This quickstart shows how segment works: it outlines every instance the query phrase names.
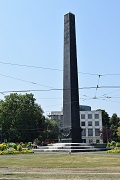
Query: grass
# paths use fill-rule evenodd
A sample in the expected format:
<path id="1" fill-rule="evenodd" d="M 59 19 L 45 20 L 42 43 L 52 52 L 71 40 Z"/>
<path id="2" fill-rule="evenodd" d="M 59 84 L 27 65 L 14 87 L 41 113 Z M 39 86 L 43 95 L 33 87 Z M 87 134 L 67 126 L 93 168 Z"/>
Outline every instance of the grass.
<path id="1" fill-rule="evenodd" d="M 0 156 L 0 177 L 3 178 L 23 178 L 32 179 L 36 178 L 43 179 L 85 179 L 87 180 L 94 179 L 98 180 L 103 179 L 120 179 L 120 155 L 118 154 L 108 154 L 105 152 L 103 153 L 98 153 L 72 154 L 46 153 L 23 154 L 17 155 L 4 155 Z"/>

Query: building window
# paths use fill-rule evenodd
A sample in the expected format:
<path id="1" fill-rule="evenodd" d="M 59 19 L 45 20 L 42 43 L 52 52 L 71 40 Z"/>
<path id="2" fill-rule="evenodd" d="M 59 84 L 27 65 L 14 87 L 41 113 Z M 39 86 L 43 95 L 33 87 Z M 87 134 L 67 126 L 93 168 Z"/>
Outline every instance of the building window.
<path id="1" fill-rule="evenodd" d="M 95 114 L 95 119 L 99 119 L 99 114 Z"/>
<path id="2" fill-rule="evenodd" d="M 100 140 L 98 139 L 97 138 L 96 143 L 100 143 Z"/>
<path id="3" fill-rule="evenodd" d="M 81 114 L 81 119 L 85 119 L 85 114 Z"/>
<path id="4" fill-rule="evenodd" d="M 86 129 L 83 129 L 82 132 L 82 136 L 86 136 Z"/>
<path id="5" fill-rule="evenodd" d="M 57 116 L 53 115 L 52 114 L 51 119 L 56 120 L 57 120 Z"/>
<path id="6" fill-rule="evenodd" d="M 100 129 L 95 129 L 95 136 L 100 136 Z"/>
<path id="7" fill-rule="evenodd" d="M 92 126 L 92 121 L 88 121 L 88 126 Z"/>
<path id="8" fill-rule="evenodd" d="M 89 143 L 93 143 L 93 140 L 91 139 L 89 139 Z"/>
<path id="9" fill-rule="evenodd" d="M 81 126 L 85 126 L 85 121 L 83 122 L 81 122 Z"/>
<path id="10" fill-rule="evenodd" d="M 88 119 L 92 119 L 92 114 L 88 114 Z"/>
<path id="11" fill-rule="evenodd" d="M 61 121 L 60 123 L 60 127 L 63 127 L 63 123 Z"/>
<path id="12" fill-rule="evenodd" d="M 93 136 L 93 129 L 88 129 L 88 136 Z"/>
<path id="13" fill-rule="evenodd" d="M 95 126 L 99 126 L 99 121 L 95 121 Z"/>
<path id="14" fill-rule="evenodd" d="M 62 116 L 60 115 L 58 115 L 58 120 L 61 120 L 62 118 Z"/>

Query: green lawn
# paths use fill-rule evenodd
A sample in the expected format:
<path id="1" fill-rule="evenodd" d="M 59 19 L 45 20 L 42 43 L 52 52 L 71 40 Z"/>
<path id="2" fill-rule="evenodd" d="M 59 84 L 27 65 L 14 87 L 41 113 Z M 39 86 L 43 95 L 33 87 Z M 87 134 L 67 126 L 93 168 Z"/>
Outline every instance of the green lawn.
<path id="1" fill-rule="evenodd" d="M 120 179 L 120 155 L 118 154 L 109 154 L 105 152 L 101 152 L 103 153 L 93 153 L 69 154 L 65 153 L 61 154 L 57 153 L 37 153 L 31 154 L 9 155 L 1 155 L 0 158 L 0 178 L 25 178 L 32 179 L 36 178 L 43 179 L 88 179 L 99 179 L 97 180 L 104 179 Z"/>

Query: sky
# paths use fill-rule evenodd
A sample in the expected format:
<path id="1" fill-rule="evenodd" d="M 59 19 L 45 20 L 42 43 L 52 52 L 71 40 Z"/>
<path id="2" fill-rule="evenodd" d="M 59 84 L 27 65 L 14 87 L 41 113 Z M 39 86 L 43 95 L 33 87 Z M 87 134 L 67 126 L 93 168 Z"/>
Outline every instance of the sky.
<path id="1" fill-rule="evenodd" d="M 4 99 L 5 96 L 15 91 L 22 94 L 29 93 L 33 93 L 37 103 L 42 107 L 45 115 L 49 114 L 52 111 L 62 111 L 63 97 L 63 50 L 64 36 L 63 32 L 64 28 L 64 15 L 69 12 L 75 13 L 76 25 L 77 53 L 79 89 L 80 104 L 91 106 L 92 110 L 103 109 L 111 116 L 115 113 L 120 117 L 120 38 L 120 0 L 61 0 L 60 1 L 54 0 L 0 0 L 0 99 Z"/>

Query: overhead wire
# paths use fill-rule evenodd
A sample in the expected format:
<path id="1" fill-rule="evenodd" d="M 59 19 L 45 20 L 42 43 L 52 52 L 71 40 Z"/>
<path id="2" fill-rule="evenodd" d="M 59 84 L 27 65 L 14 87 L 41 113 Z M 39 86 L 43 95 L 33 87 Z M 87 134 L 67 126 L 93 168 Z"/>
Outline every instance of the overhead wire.
<path id="1" fill-rule="evenodd" d="M 53 88 L 49 89 L 36 89 L 22 90 L 16 90 L 2 91 L 0 93 L 3 94 L 7 93 L 11 93 L 14 92 L 12 93 L 23 92 L 32 92 L 33 90 L 33 92 L 37 91 L 35 92 L 40 91 L 59 91 L 68 90 L 70 89 L 56 88 Z M 96 87 L 99 88 L 120 88 L 120 85 L 116 86 L 102 86 Z M 78 88 L 79 90 L 86 89 L 95 89 L 97 88 L 94 86 L 90 86 L 92 87 L 82 87 Z M 72 89 L 74 89 L 73 87 Z"/>
<path id="2" fill-rule="evenodd" d="M 9 65 L 16 66 L 24 67 L 33 68 L 39 68 L 37 69 L 41 68 L 40 69 L 52 70 L 59 71 L 63 71 L 63 70 L 52 68 L 44 67 L 40 66 L 36 66 L 21 64 L 6 62 L 4 62 L 0 61 L 1 64 Z M 25 80 L 22 79 L 9 76 L 8 75 L 0 74 L 0 76 L 6 77 L 9 78 L 16 80 L 17 80 L 29 83 L 36 85 L 39 85 L 44 87 L 53 88 L 53 87 L 45 85 L 31 81 Z M 92 75 L 98 76 L 98 83 L 96 89 L 95 97 L 96 97 L 97 89 L 98 91 L 99 80 L 101 76 L 114 75 L 120 75 L 120 74 L 102 74 L 104 75 L 100 74 L 102 75 L 98 74 L 89 73 L 81 72 L 77 72 L 81 74 Z"/>
<path id="3" fill-rule="evenodd" d="M 30 68 L 41 69 L 47 70 L 60 71 L 64 71 L 59 69 L 54 68 L 56 69 L 47 67 L 38 66 L 30 65 L 20 64 L 7 62 L 0 62 L 0 64 L 8 65 L 17 66 Z"/>
<path id="4" fill-rule="evenodd" d="M 60 69 L 55 68 L 51 68 L 47 67 L 39 66 L 30 65 L 22 64 L 15 63 L 7 62 L 0 61 L 0 64 L 9 65 L 23 67 L 31 68 L 40 69 L 48 70 L 57 71 L 65 71 Z M 95 73 L 83 72 L 79 72 L 77 73 L 89 75 L 102 76 L 113 76 L 111 75 L 116 76 L 120 76 L 120 74 L 116 74 L 118 73 L 114 74 L 110 73 L 106 74 L 100 74 L 102 75 Z"/>
<path id="5" fill-rule="evenodd" d="M 105 99 L 98 99 L 101 100 L 105 100 L 103 101 L 111 102 L 120 103 L 120 102 L 116 101 L 109 100 Z"/>
<path id="6" fill-rule="evenodd" d="M 5 75 L 1 74 L 0 75 L 1 76 L 13 79 L 25 82 L 30 83 L 35 85 L 39 85 L 45 87 L 52 88 L 54 89 L 41 90 L 37 90 L 38 91 L 45 91 L 58 90 L 62 90 L 60 89 L 54 88 L 50 86 L 48 86 L 34 82 L 30 81 L 17 78 Z M 99 87 L 99 82 L 101 75 L 99 75 L 98 78 L 98 82 L 96 88 L 95 96 L 94 98 L 95 100 L 98 88 L 116 88 L 120 88 L 120 86 L 109 86 Z M 24 90 L 20 91 L 16 91 L 18 92 L 22 92 L 35 91 L 35 90 Z M 89 89 L 94 88 L 96 87 L 84 87 L 82 88 L 78 88 L 81 89 Z M 115 92 L 120 90 L 120 89 L 118 89 L 118 90 L 110 92 L 111 93 L 106 93 L 109 94 Z M 4 95 L 4 93 L 7 93 L 5 92 L 0 92 L 0 93 Z M 16 92 L 15 90 L 14 92 Z"/>
<path id="7" fill-rule="evenodd" d="M 107 98 L 100 97 L 96 97 L 96 100 L 102 100 L 110 102 L 115 102 L 120 103 L 120 102 L 116 101 L 113 101 L 109 100 L 111 101 L 107 100 L 109 98 L 105 97 Z M 57 106 L 61 106 L 61 104 L 53 104 L 55 105 L 45 106 L 44 107 L 44 108 L 49 107 Z M 67 102 L 65 102 L 64 105 L 70 104 L 78 102 L 78 101 L 69 102 L 71 101 Z M 84 99 L 85 100 L 95 100 L 95 98 L 93 97 Z M 79 100 L 82 100 L 82 98 L 79 98 Z"/>
<path id="8" fill-rule="evenodd" d="M 17 78 L 9 76 L 2 74 L 0 74 L 0 76 L 6 77 L 9 78 L 20 81 L 30 83 L 35 85 L 39 85 L 45 87 L 52 88 L 52 87 L 41 84 L 34 82 L 30 81 Z"/>
<path id="9" fill-rule="evenodd" d="M 92 73 L 78 72 L 80 74 L 84 74 L 89 75 L 98 76 L 98 82 L 96 87 L 92 86 L 94 87 L 83 87 L 79 88 L 80 90 L 84 89 L 89 90 L 89 89 L 93 89 L 97 90 L 95 92 L 95 96 L 91 98 L 89 97 L 90 98 L 85 97 L 87 98 L 81 98 L 81 100 L 96 99 L 103 99 L 101 98 L 109 99 L 114 97 L 109 96 L 107 95 L 118 91 L 120 91 L 120 85 L 116 86 L 99 86 L 100 77 L 103 76 L 120 76 L 120 74 L 111 74 L 113 73 L 105 74 L 96 74 Z M 43 91 L 60 91 L 64 89 L 60 88 L 54 88 L 50 86 L 48 86 L 34 82 L 30 81 L 17 78 L 1 74 L 0 75 L 1 76 L 9 78 L 16 80 L 17 80 L 33 84 L 35 85 L 39 85 L 45 87 L 50 88 L 52 89 L 40 89 L 34 90 L 36 89 L 22 90 L 6 91 L 0 92 L 3 95 L 7 93 L 11 93 L 11 92 L 15 93 L 22 92 L 35 92 L 40 91 L 38 92 Z M 31 68 L 40 69 L 56 71 L 64 71 L 59 69 L 46 67 L 38 66 L 26 65 L 14 63 L 6 62 L 0 62 L 1 64 L 8 65 L 24 67 Z M 118 88 L 118 90 L 113 91 L 106 94 L 103 94 L 103 98 L 101 95 L 101 97 L 97 97 L 97 93 L 98 89 L 100 89 L 101 88 Z M 84 96 L 86 96 L 85 94 Z M 111 102 L 113 102 L 112 100 Z"/>

